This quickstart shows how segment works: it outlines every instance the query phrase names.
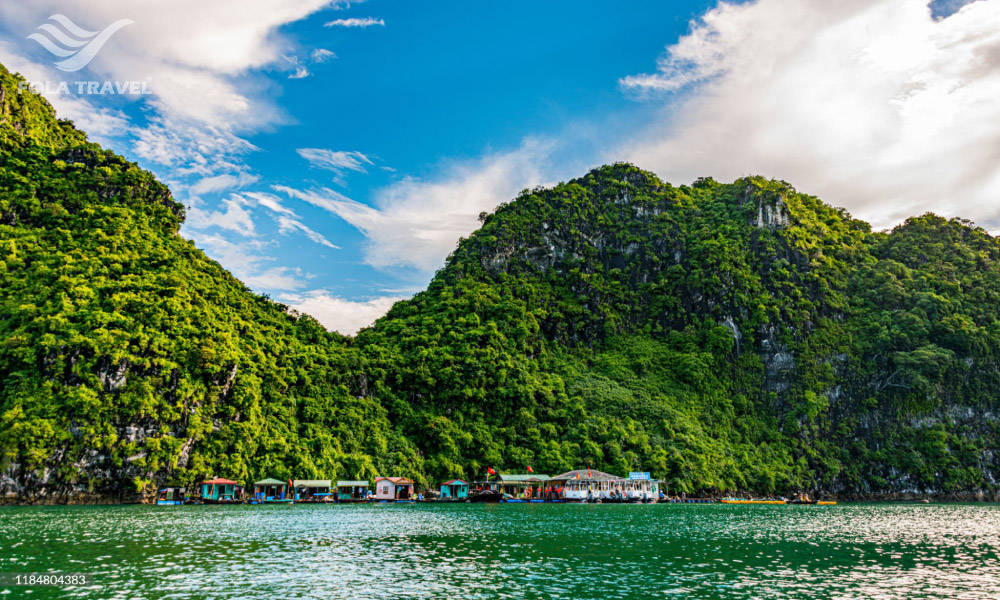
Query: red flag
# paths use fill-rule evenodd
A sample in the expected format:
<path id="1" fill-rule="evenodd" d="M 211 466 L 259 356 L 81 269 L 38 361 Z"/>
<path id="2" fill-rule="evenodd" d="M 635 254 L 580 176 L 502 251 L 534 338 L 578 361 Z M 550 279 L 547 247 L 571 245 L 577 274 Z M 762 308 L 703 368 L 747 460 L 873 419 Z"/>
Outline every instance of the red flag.
<path id="1" fill-rule="evenodd" d="M 588 478 L 592 478 L 591 471 L 589 467 L 588 470 Z"/>
<path id="2" fill-rule="evenodd" d="M 488 474 L 495 475 L 496 473 L 496 472 L 492 467 L 488 467 Z"/>
<path id="3" fill-rule="evenodd" d="M 528 464 L 527 468 L 527 472 L 530 473 L 534 473 L 534 470 Z"/>
<path id="4" fill-rule="evenodd" d="M 576 471 L 575 478 L 579 480 L 580 479 L 580 475 L 578 471 L 577 473 Z"/>

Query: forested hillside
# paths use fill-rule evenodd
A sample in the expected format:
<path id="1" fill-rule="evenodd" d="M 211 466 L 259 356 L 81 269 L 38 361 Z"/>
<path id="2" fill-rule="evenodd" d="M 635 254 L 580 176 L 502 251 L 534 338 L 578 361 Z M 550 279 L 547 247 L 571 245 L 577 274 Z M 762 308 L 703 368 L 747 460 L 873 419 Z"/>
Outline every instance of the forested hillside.
<path id="1" fill-rule="evenodd" d="M 651 470 L 672 493 L 785 492 L 806 489 L 853 498 L 932 494 L 971 498 L 997 492 L 1000 388 L 1000 242 L 970 223 L 925 214 L 883 234 L 783 182 L 750 177 L 727 185 L 707 179 L 676 188 L 629 164 L 606 166 L 551 189 L 529 190 L 481 218 L 483 227 L 463 241 L 427 288 L 351 340 L 325 331 L 315 320 L 256 295 L 177 233 L 184 210 L 149 173 L 88 141 L 37 96 L 17 94 L 15 76 L 0 70 L 0 453 L 0 486 L 12 501 L 132 500 L 165 483 L 189 483 L 209 474 L 250 481 L 258 477 L 372 478 L 376 475 L 409 475 L 423 484 L 453 477 L 479 479 L 487 466 L 513 471 L 559 472 L 582 466 L 613 472 Z"/>
<path id="2" fill-rule="evenodd" d="M 751 177 L 725 186 L 709 179 L 676 188 L 630 165 L 603 167 L 555 189 L 529 191 L 483 218 L 484 226 L 460 246 L 426 292 L 396 307 L 372 329 L 360 333 L 358 345 L 379 362 L 388 382 L 379 392 L 393 419 L 427 456 L 427 469 L 437 477 L 476 473 L 486 464 L 524 465 L 554 472 L 582 464 L 620 473 L 646 467 L 679 492 L 818 489 L 847 496 L 890 496 L 905 493 L 973 494 L 996 485 L 998 354 L 1000 347 L 1000 243 L 969 223 L 924 215 L 885 234 L 780 182 Z"/>
<path id="3" fill-rule="evenodd" d="M 50 107 L 38 96 L 18 94 L 14 77 L 1 70 L 3 97 L 0 130 L 0 464 L 5 491 L 24 498 L 129 499 L 169 481 L 186 482 L 212 474 L 245 480 L 265 475 L 308 478 L 340 473 L 368 477 L 404 466 L 420 470 L 420 459 L 412 445 L 394 432 L 377 400 L 350 391 L 358 385 L 359 362 L 343 337 L 326 332 L 312 317 L 291 315 L 282 306 L 254 294 L 177 233 L 184 212 L 165 186 L 134 164 L 91 143 L 69 123 L 57 121 Z"/>

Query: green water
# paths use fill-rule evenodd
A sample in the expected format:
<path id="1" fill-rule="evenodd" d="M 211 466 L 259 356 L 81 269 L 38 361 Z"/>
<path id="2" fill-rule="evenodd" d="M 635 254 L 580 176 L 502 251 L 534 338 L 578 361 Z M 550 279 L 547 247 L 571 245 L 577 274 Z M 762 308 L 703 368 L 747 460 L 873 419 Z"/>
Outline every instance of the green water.
<path id="1" fill-rule="evenodd" d="M 83 588 L 10 587 L 0 590 L 8 598 L 78 597 L 83 598 L 365 598 L 382 594 L 396 598 L 935 598 L 1000 598 L 1000 507 L 992 505 L 844 505 L 833 507 L 686 505 L 461 505 L 17 507 L 0 509 L 0 573 L 59 571 L 91 574 L 94 584 Z"/>

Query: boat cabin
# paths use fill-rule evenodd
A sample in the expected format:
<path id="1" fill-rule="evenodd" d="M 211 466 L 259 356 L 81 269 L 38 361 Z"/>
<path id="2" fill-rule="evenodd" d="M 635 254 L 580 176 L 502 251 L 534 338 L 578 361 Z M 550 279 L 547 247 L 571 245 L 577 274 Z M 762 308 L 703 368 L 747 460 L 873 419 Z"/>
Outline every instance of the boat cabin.
<path id="1" fill-rule="evenodd" d="M 234 503 L 242 501 L 243 487 L 237 482 L 232 480 L 221 478 L 216 478 L 203 481 L 201 487 L 201 495 L 202 501 L 209 503 Z"/>
<path id="2" fill-rule="evenodd" d="M 414 482 L 408 478 L 402 477 L 380 477 L 375 480 L 376 489 L 375 496 L 376 501 L 407 501 L 411 500 L 414 494 Z"/>
<path id="3" fill-rule="evenodd" d="M 302 502 L 323 502 L 329 499 L 332 500 L 331 487 L 331 480 L 293 480 L 293 486 L 295 493 L 295 500 Z"/>
<path id="4" fill-rule="evenodd" d="M 336 486 L 335 497 L 338 502 L 364 502 L 368 500 L 369 486 L 369 482 L 365 480 L 338 480 Z"/>
<path id="5" fill-rule="evenodd" d="M 254 483 L 254 499 L 258 501 L 266 501 L 285 500 L 288 494 L 287 483 L 273 478 L 268 478 Z"/>
<path id="6" fill-rule="evenodd" d="M 463 499 L 468 497 L 469 491 L 469 483 L 462 480 L 454 479 L 441 484 L 440 489 L 440 499 Z"/>

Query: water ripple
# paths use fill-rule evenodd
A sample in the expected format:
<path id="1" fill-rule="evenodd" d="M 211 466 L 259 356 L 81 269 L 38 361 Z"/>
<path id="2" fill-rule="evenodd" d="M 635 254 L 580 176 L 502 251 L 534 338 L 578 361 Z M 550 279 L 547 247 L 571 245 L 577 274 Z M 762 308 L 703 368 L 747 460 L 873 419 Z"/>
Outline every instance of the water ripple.
<path id="1" fill-rule="evenodd" d="M 552 505 L 421 505 L 110 507 L 20 507 L 0 509 L 0 572 L 62 571 L 94 574 L 96 584 L 73 589 L 33 588 L 31 598 L 230 598 L 288 596 L 355 598 L 389 592 L 396 598 L 810 598 L 864 599 L 997 598 L 1000 588 L 1000 507 L 993 505 L 856 505 L 822 507 L 690 505 L 622 506 Z M 10 587 L 8 598 L 28 590 Z"/>

